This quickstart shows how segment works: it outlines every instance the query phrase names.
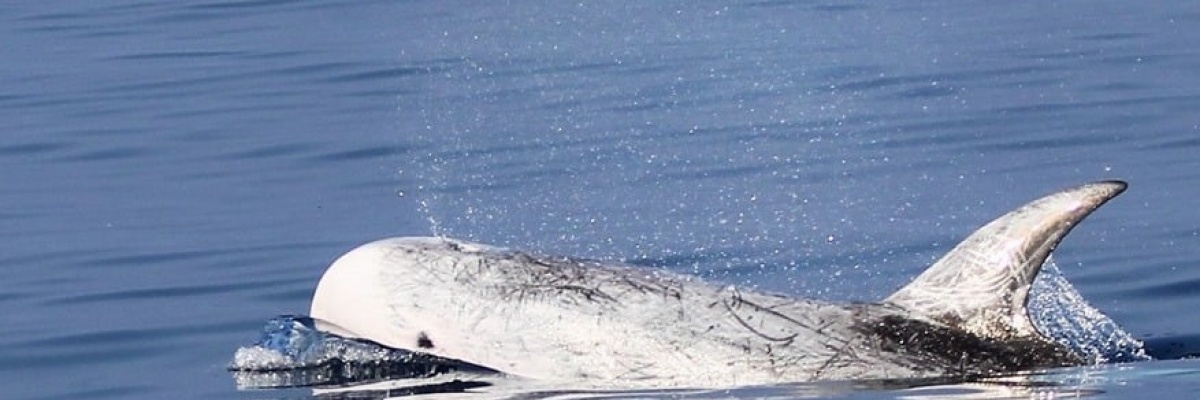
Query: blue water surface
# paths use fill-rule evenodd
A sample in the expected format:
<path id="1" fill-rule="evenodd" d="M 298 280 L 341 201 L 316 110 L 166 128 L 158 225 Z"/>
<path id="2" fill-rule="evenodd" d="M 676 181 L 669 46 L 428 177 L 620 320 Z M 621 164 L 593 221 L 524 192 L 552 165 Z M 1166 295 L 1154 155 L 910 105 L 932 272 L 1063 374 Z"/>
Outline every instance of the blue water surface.
<path id="1" fill-rule="evenodd" d="M 0 4 L 0 238 L 0 397 L 16 399 L 137 398 L 259 398 L 308 396 L 305 392 L 237 392 L 226 368 L 235 349 L 254 340 L 266 319 L 282 314 L 306 314 L 312 290 L 328 262 L 358 244 L 386 236 L 440 234 L 535 251 L 634 262 L 805 297 L 870 302 L 898 288 L 975 227 L 1027 200 L 1086 181 L 1115 178 L 1129 180 L 1131 189 L 1078 227 L 1057 252 L 1058 266 L 1085 298 L 1147 344 L 1152 356 L 1171 359 L 1200 353 L 1200 246 L 1200 50 L 1200 11 L 1189 2 L 1141 3 L 1106 0 L 1046 2 L 665 1 L 645 2 L 243 1 L 146 2 L 131 0 L 42 2 L 22 0 Z M 1098 375 L 1082 395 L 1185 398 L 1199 389 L 1196 361 L 1143 362 L 1051 379 Z M 852 388 L 845 397 L 878 398 L 942 393 Z M 762 394 L 746 388 L 732 395 Z"/>

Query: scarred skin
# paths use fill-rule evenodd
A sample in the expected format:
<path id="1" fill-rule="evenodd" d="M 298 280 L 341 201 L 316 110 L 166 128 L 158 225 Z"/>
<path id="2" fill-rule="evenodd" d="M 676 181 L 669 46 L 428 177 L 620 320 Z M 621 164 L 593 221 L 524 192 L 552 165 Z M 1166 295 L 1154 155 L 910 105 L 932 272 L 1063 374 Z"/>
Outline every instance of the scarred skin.
<path id="1" fill-rule="evenodd" d="M 444 238 L 391 238 L 366 244 L 337 259 L 319 283 L 310 315 L 321 322 L 318 328 L 343 336 L 370 340 L 387 346 L 463 362 L 523 378 L 596 387 L 719 387 L 801 381 L 883 379 L 976 375 L 1081 364 L 1082 358 L 1036 331 L 1024 307 L 1030 285 L 1054 247 L 1080 220 L 1125 189 L 1125 183 L 1112 181 L 1085 185 L 1040 198 L 984 226 L 908 285 L 877 304 L 836 304 L 707 284 L 695 278 L 664 271 L 596 261 L 536 255 Z"/>

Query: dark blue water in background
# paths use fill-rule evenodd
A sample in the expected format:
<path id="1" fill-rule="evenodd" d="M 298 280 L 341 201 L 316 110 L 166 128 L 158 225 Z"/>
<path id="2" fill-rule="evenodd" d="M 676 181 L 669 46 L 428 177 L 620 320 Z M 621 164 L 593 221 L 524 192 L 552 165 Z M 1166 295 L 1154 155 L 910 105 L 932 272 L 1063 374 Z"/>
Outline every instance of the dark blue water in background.
<path id="1" fill-rule="evenodd" d="M 282 313 L 306 314 L 312 289 L 329 261 L 358 244 L 385 236 L 442 234 L 526 249 L 637 262 L 802 296 L 839 300 L 874 300 L 899 287 L 977 225 L 1039 195 L 1094 179 L 1125 178 L 1132 188 L 1073 232 L 1057 253 L 1059 266 L 1085 297 L 1165 357 L 1200 351 L 1200 219 L 1200 13 L 1189 1 L 1149 5 L 1121 1 L 868 3 L 799 1 L 733 2 L 527 3 L 231 1 L 173 3 L 119 0 L 103 2 L 8 2 L 0 6 L 0 260 L 0 397 L 16 399 L 272 397 L 272 393 L 236 393 L 225 369 L 234 349 L 253 340 L 264 320 Z M 1138 394 L 1168 396 L 1181 391 L 1155 385 Z"/>

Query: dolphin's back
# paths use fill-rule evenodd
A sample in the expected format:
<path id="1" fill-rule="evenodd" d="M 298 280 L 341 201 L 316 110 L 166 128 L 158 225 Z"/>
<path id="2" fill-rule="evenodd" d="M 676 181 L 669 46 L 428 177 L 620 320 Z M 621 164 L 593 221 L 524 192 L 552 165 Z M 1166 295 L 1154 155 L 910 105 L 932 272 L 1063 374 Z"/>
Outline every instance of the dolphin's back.
<path id="1" fill-rule="evenodd" d="M 321 329 L 394 347 L 462 361 L 517 376 L 550 381 L 584 382 L 594 386 L 724 386 L 831 379 L 911 378 L 932 376 L 984 374 L 1082 363 L 1076 354 L 1038 333 L 1029 322 L 1024 306 L 1029 286 L 1049 252 L 1076 223 L 1125 188 L 1122 182 L 1102 182 L 1074 188 L 1039 199 L 984 226 L 914 281 L 879 304 L 839 305 L 713 285 L 671 272 L 596 261 L 538 255 L 443 238 L 392 238 L 366 244 L 335 260 L 317 287 L 310 316 L 325 322 Z"/>

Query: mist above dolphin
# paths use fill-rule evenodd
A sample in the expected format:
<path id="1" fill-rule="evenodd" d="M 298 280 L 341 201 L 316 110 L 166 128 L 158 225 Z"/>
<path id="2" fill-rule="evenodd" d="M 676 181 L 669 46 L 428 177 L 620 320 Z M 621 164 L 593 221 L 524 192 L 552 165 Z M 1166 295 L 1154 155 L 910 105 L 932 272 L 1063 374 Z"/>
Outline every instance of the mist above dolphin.
<path id="1" fill-rule="evenodd" d="M 1092 361 L 1038 331 L 1025 308 L 1033 282 L 1056 245 L 1085 217 L 1126 189 L 1125 182 L 1103 181 L 1064 190 L 1033 201 L 994 220 L 973 233 L 907 285 L 877 303 L 838 304 L 705 283 L 697 278 L 668 271 L 608 262 L 532 254 L 440 237 L 391 238 L 365 244 L 336 259 L 320 280 L 310 306 L 316 328 L 342 337 L 362 339 L 420 356 L 412 362 L 448 366 L 467 366 L 533 380 L 599 387 L 721 387 L 788 382 L 974 376 L 1080 364 Z M 429 376 L 446 370 L 429 367 Z"/>

